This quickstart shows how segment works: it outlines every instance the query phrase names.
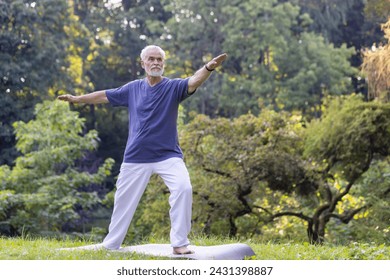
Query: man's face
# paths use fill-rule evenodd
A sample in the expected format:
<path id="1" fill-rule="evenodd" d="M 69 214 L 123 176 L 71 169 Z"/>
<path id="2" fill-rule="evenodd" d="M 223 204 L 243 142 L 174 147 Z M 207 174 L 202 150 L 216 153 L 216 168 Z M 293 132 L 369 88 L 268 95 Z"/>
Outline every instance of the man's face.
<path id="1" fill-rule="evenodd" d="M 142 67 L 144 68 L 146 72 L 149 76 L 158 77 L 162 76 L 164 71 L 164 61 L 163 57 L 159 51 L 158 49 L 152 49 L 148 51 L 147 51 L 145 59 L 141 62 Z"/>

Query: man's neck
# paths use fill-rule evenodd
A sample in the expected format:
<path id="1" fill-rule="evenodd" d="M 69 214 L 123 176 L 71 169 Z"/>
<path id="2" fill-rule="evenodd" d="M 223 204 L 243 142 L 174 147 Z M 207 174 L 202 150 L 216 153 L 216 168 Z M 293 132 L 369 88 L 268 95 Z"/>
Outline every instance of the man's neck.
<path id="1" fill-rule="evenodd" d="M 162 81 L 163 77 L 161 76 L 152 76 L 148 75 L 147 74 L 146 79 L 148 83 L 151 87 L 155 86 L 157 84 Z"/>

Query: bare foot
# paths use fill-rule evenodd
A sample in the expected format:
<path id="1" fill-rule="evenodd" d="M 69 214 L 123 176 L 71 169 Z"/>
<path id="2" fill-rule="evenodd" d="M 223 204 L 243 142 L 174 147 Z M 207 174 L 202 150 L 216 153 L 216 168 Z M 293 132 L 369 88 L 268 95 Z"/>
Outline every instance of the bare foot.
<path id="1" fill-rule="evenodd" d="M 194 251 L 188 249 L 187 246 L 182 246 L 184 247 L 174 247 L 173 250 L 173 254 L 177 255 L 194 254 Z"/>

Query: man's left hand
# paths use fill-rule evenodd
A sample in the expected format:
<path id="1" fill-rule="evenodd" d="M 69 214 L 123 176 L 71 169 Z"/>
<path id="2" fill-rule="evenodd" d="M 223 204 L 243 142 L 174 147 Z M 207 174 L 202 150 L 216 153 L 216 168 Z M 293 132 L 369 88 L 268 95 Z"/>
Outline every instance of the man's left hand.
<path id="1" fill-rule="evenodd" d="M 213 70 L 222 64 L 223 61 L 227 58 L 227 54 L 225 53 L 222 54 L 214 58 L 209 62 L 206 65 L 208 69 Z"/>

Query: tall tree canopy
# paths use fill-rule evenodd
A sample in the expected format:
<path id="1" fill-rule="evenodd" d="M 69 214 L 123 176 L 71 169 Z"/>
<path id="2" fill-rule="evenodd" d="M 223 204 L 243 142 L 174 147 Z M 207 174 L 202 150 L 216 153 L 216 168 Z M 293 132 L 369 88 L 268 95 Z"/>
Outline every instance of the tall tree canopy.
<path id="1" fill-rule="evenodd" d="M 6 163 L 11 164 L 16 155 L 14 147 L 15 140 L 13 134 L 12 123 L 19 120 L 31 120 L 34 105 L 47 95 L 50 88 L 55 84 L 63 84 L 68 81 L 63 71 L 67 66 L 65 58 L 67 54 L 63 51 L 68 48 L 67 35 L 64 28 L 69 22 L 69 16 L 67 2 L 60 0 L 33 1 L 23 0 L 16 1 L 0 1 L 0 8 L 0 109 L 0 164 Z"/>

